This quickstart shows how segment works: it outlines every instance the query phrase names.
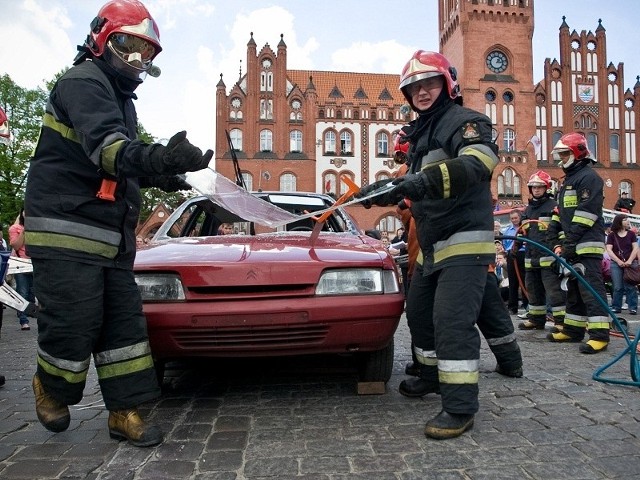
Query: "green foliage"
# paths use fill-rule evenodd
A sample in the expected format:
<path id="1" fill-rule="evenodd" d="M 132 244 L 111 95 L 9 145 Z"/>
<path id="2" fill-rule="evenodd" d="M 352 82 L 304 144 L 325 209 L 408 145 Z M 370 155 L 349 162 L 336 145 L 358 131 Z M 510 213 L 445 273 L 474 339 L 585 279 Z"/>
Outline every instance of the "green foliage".
<path id="1" fill-rule="evenodd" d="M 13 223 L 23 204 L 27 172 L 31 155 L 36 145 L 47 96 L 46 92 L 40 88 L 30 90 L 18 86 L 7 74 L 0 76 L 0 105 L 7 114 L 11 138 L 10 145 L 0 145 L 0 221 L 6 226 Z"/>

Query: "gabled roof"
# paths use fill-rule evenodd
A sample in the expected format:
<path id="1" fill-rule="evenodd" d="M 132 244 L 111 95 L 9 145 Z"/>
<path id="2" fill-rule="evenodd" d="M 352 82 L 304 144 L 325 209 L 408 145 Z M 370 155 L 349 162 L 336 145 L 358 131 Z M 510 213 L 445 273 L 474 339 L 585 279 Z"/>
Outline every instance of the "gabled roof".
<path id="1" fill-rule="evenodd" d="M 311 75 L 316 91 L 318 101 L 322 103 L 330 99 L 336 101 L 335 95 L 331 95 L 337 88 L 343 96 L 340 101 L 347 103 L 355 102 L 359 103 L 368 98 L 362 98 L 362 91 L 369 98 L 373 98 L 384 103 L 395 104 L 405 104 L 406 100 L 398 88 L 399 82 L 399 74 L 380 74 L 300 70 L 288 70 L 287 75 L 292 83 L 297 85 L 304 91 Z"/>

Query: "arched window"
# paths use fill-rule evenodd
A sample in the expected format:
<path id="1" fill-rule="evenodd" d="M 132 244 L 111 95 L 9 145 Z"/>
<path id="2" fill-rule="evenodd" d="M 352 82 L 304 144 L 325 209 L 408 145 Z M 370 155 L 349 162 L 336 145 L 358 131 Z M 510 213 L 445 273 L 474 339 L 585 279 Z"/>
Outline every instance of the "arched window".
<path id="1" fill-rule="evenodd" d="M 328 171 L 323 174 L 323 192 L 329 194 L 331 193 L 336 194 L 337 175 L 334 171 Z"/>
<path id="2" fill-rule="evenodd" d="M 273 119 L 273 100 L 269 99 L 260 99 L 260 119 L 265 120 L 269 120 Z"/>
<path id="3" fill-rule="evenodd" d="M 377 134 L 376 139 L 377 148 L 376 151 L 378 156 L 389 156 L 389 135 L 385 132 L 381 132 Z"/>
<path id="4" fill-rule="evenodd" d="M 510 168 L 506 168 L 497 178 L 498 195 L 506 197 L 519 197 L 521 194 L 521 182 L 520 178 L 514 170 Z"/>
<path id="5" fill-rule="evenodd" d="M 302 152 L 302 132 L 299 130 L 294 130 L 290 132 L 290 151 L 293 152 Z"/>
<path id="6" fill-rule="evenodd" d="M 588 133 L 586 136 L 587 142 L 587 146 L 591 155 L 591 158 L 597 159 L 597 134 L 593 133 Z"/>
<path id="7" fill-rule="evenodd" d="M 292 192 L 296 191 L 296 176 L 291 173 L 285 173 L 280 176 L 280 191 L 285 192 Z"/>
<path id="8" fill-rule="evenodd" d="M 376 181 L 382 180 L 391 179 L 391 174 L 390 176 L 389 172 L 383 171 L 379 172 L 378 172 L 375 177 Z"/>
<path id="9" fill-rule="evenodd" d="M 329 130 L 325 132 L 324 139 L 324 154 L 335 154 L 336 150 L 336 134 L 333 130 Z"/>
<path id="10" fill-rule="evenodd" d="M 612 163 L 619 163 L 620 159 L 619 144 L 619 134 L 610 134 L 610 151 L 609 158 Z"/>
<path id="11" fill-rule="evenodd" d="M 340 153 L 343 155 L 348 155 L 352 153 L 352 137 L 350 132 L 346 131 L 342 131 L 340 134 Z"/>
<path id="12" fill-rule="evenodd" d="M 267 129 L 260 131 L 260 150 L 264 152 L 272 152 L 272 147 L 273 135 L 271 131 Z"/>
<path id="13" fill-rule="evenodd" d="M 242 130 L 238 129 L 232 129 L 229 133 L 234 150 L 239 151 L 241 151 L 243 147 L 243 141 L 242 143 L 243 137 Z"/>
<path id="14" fill-rule="evenodd" d="M 563 135 L 562 132 L 558 131 L 554 131 L 552 135 L 552 148 L 555 147 L 555 146 L 562 136 Z"/>
<path id="15" fill-rule="evenodd" d="M 629 198 L 633 199 L 634 197 L 632 186 L 632 184 L 628 181 L 624 180 L 620 182 L 618 190 L 618 195 L 620 195 L 620 192 L 624 192 L 623 191 L 628 193 L 628 198 Z"/>
<path id="16" fill-rule="evenodd" d="M 377 225 L 377 229 L 382 233 L 387 233 L 388 238 L 391 239 L 399 228 L 403 228 L 402 222 L 394 215 L 388 215 L 382 218 L 381 218 Z"/>
<path id="17" fill-rule="evenodd" d="M 249 191 L 253 190 L 253 177 L 251 173 L 249 172 L 242 172 L 242 174 L 241 174 L 247 189 Z"/>

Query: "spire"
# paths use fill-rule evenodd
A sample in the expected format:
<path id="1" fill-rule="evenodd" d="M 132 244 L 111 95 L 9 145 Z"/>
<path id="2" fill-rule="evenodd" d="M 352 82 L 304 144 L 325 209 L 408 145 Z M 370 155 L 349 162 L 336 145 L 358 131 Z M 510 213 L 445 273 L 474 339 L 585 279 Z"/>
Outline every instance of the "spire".
<path id="1" fill-rule="evenodd" d="M 239 81 L 242 77 L 242 59 L 240 59 L 239 62 Z"/>
<path id="2" fill-rule="evenodd" d="M 562 16 L 562 25 L 561 23 L 560 29 L 566 28 L 569 29 L 569 27 L 567 23 L 566 22 L 566 16 Z"/>
<path id="3" fill-rule="evenodd" d="M 220 75 L 220 79 L 216 86 L 218 88 L 226 88 L 226 86 L 222 78 L 223 76 L 222 72 Z"/>
<path id="4" fill-rule="evenodd" d="M 287 47 L 283 39 L 283 34 L 281 34 L 280 37 L 281 37 L 280 41 L 278 45 L 278 48 L 285 48 Z"/>
<path id="5" fill-rule="evenodd" d="M 250 32 L 250 39 L 247 45 L 250 46 L 256 47 L 257 45 L 254 39 L 253 38 L 253 32 Z"/>
<path id="6" fill-rule="evenodd" d="M 598 19 L 598 27 L 596 28 L 596 32 L 602 31 L 606 31 L 605 29 L 602 25 L 602 19 Z"/>

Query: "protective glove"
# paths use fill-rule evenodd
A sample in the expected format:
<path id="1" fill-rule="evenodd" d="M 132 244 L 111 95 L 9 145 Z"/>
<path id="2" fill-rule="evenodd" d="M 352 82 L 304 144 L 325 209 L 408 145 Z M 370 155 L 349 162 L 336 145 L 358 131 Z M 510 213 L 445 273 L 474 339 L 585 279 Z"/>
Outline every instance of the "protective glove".
<path id="1" fill-rule="evenodd" d="M 171 138 L 166 146 L 159 144 L 153 144 L 146 154 L 143 161 L 147 164 L 151 171 L 161 175 L 173 175 L 190 171 L 197 171 L 207 167 L 213 155 L 213 150 L 207 150 L 204 155 L 200 149 L 189 142 L 186 138 L 186 130 L 176 134 Z"/>
<path id="2" fill-rule="evenodd" d="M 563 242 L 561 249 L 561 255 L 568 263 L 572 264 L 579 260 L 579 257 L 576 252 L 576 247 L 575 243 L 569 242 Z"/>
<path id="3" fill-rule="evenodd" d="M 425 196 L 426 190 L 425 175 L 421 173 L 416 174 L 408 174 L 393 181 L 393 184 L 397 187 L 389 193 L 395 193 L 397 197 L 405 197 L 412 201 L 419 201 Z"/>
<path id="4" fill-rule="evenodd" d="M 394 191 L 392 190 L 378 196 L 362 201 L 361 204 L 368 209 L 375 205 L 383 207 L 397 203 L 395 200 L 395 196 L 391 197 L 388 195 Z M 372 183 L 369 185 L 361 188 L 354 196 L 356 198 L 361 198 L 365 197 L 378 189 L 383 187 L 389 183 L 390 179 L 384 179 Z"/>
<path id="5" fill-rule="evenodd" d="M 185 181 L 184 179 L 177 175 L 170 175 L 166 176 L 160 176 L 154 177 L 153 183 L 155 187 L 159 188 L 165 192 L 170 193 L 182 190 L 191 190 L 192 186 Z"/>

